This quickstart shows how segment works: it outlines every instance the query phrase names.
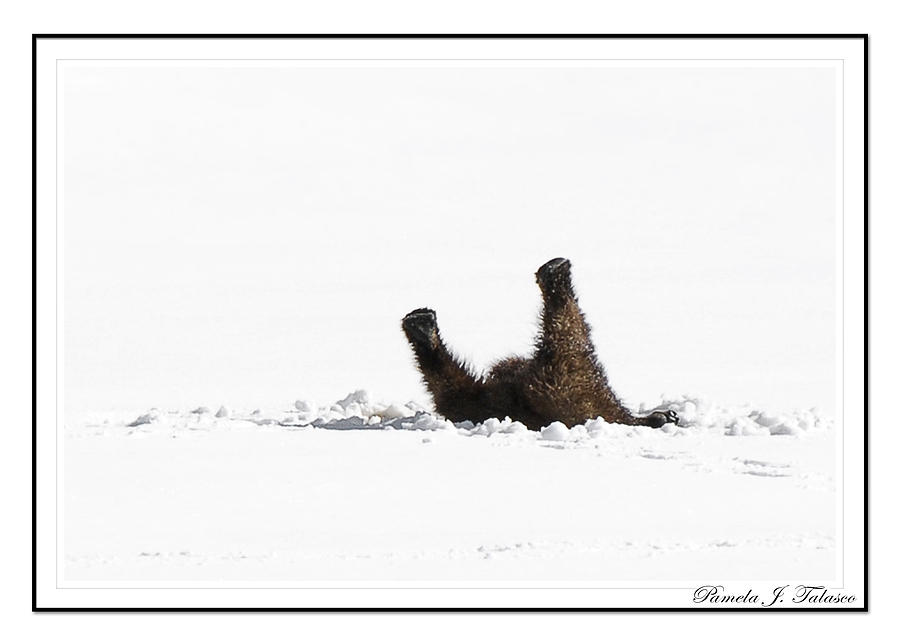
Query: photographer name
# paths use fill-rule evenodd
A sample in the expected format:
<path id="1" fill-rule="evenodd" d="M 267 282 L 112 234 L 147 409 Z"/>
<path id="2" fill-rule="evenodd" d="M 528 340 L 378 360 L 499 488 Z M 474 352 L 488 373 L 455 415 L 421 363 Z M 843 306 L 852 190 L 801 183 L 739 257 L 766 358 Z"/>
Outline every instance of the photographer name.
<path id="1" fill-rule="evenodd" d="M 832 606 L 853 604 L 857 597 L 853 594 L 845 594 L 827 589 L 823 586 L 801 585 L 796 586 L 786 585 L 774 588 L 769 595 L 757 593 L 750 589 L 742 593 L 728 593 L 723 585 L 704 585 L 694 590 L 693 599 L 694 604 L 727 605 L 737 605 L 758 606 L 764 608 L 775 606 L 780 604 L 825 605 Z"/>

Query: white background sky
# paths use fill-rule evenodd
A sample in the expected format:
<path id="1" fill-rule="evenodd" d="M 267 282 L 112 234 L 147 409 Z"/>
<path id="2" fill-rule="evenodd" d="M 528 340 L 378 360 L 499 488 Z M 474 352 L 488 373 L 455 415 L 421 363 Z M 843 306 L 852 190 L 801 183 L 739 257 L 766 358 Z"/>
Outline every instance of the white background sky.
<path id="1" fill-rule="evenodd" d="M 65 71 L 65 369 L 67 410 L 218 405 L 286 405 L 300 396 L 328 403 L 359 387 L 391 400 L 426 399 L 398 320 L 416 306 L 434 307 L 447 342 L 479 368 L 508 353 L 528 351 L 540 302 L 532 272 L 555 255 L 572 258 L 577 289 L 613 386 L 630 404 L 656 400 L 660 393 L 699 393 L 726 403 L 749 401 L 771 409 L 814 406 L 834 410 L 835 128 L 834 73 L 827 69 L 516 69 L 78 68 Z"/>

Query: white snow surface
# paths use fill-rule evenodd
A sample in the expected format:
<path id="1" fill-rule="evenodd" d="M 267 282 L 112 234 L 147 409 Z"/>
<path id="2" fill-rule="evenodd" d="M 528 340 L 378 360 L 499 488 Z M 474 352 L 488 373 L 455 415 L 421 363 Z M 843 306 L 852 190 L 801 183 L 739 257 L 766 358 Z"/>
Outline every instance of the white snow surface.
<path id="1" fill-rule="evenodd" d="M 800 578 L 825 581 L 835 578 L 835 433 L 832 420 L 814 409 L 776 415 L 749 406 L 725 407 L 697 397 L 670 397 L 636 412 L 674 409 L 682 422 L 657 429 L 610 424 L 600 418 L 570 427 L 556 421 L 536 432 L 508 418 L 453 423 L 416 404 L 374 402 L 366 391 L 357 391 L 326 407 L 302 398 L 277 411 L 217 404 L 180 410 L 151 409 L 131 414 L 97 412 L 68 423 L 65 432 L 65 579 L 70 580 L 240 580 L 621 581 Z"/>

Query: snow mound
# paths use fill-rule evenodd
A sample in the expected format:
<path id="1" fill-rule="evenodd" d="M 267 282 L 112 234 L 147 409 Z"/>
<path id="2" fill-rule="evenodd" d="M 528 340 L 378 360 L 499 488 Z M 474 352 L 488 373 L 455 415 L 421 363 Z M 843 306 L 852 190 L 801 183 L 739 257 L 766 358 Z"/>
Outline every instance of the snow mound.
<path id="1" fill-rule="evenodd" d="M 155 422 L 159 419 L 160 415 L 159 411 L 154 408 L 148 412 L 139 416 L 131 422 L 127 424 L 127 427 L 137 427 Z"/>
<path id="2" fill-rule="evenodd" d="M 541 439 L 552 441 L 565 441 L 569 439 L 570 431 L 568 427 L 561 422 L 557 421 L 541 429 Z"/>
<path id="3" fill-rule="evenodd" d="M 640 404 L 635 414 L 644 415 L 657 410 L 675 410 L 680 418 L 678 425 L 668 423 L 659 429 L 610 423 L 599 417 L 571 427 L 557 421 L 533 431 L 511 418 L 491 418 L 481 422 L 452 422 L 412 401 L 404 403 L 374 400 L 366 390 L 356 390 L 330 405 L 322 406 L 307 398 L 298 398 L 288 408 L 274 411 L 253 407 L 244 411 L 222 403 L 214 414 L 206 404 L 190 410 L 161 411 L 155 407 L 144 413 L 114 416 L 110 413 L 93 413 L 93 420 L 67 425 L 68 434 L 104 434 L 129 429 L 126 434 L 170 433 L 174 436 L 207 432 L 267 428 L 285 430 L 317 429 L 338 430 L 386 430 L 445 431 L 468 437 L 484 437 L 511 440 L 532 440 L 537 443 L 562 442 L 557 447 L 572 447 L 597 440 L 646 439 L 692 436 L 755 437 L 773 436 L 799 438 L 833 429 L 833 420 L 814 408 L 785 413 L 775 413 L 748 405 L 725 406 L 698 396 L 685 395 L 662 398 L 654 405 Z"/>
<path id="4" fill-rule="evenodd" d="M 673 433 L 684 430 L 736 436 L 790 435 L 799 436 L 825 431 L 833 428 L 833 420 L 823 414 L 816 408 L 812 408 L 785 413 L 773 413 L 747 405 L 731 406 L 723 406 L 697 396 L 682 395 L 678 397 L 662 399 L 659 404 L 651 408 L 641 405 L 639 414 L 646 414 L 658 410 L 673 410 L 677 412 L 680 420 L 678 427 L 668 423 L 662 430 Z"/>

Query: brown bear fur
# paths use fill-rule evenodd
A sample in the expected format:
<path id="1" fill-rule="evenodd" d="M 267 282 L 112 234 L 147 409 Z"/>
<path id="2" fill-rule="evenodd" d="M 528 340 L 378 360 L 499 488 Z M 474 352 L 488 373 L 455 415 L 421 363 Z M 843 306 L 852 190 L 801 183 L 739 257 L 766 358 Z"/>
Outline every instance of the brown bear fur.
<path id="1" fill-rule="evenodd" d="M 497 362 L 484 377 L 477 377 L 448 350 L 441 337 L 434 312 L 426 308 L 414 310 L 403 318 L 402 327 L 411 345 L 426 386 L 433 399 L 436 411 L 451 421 L 482 421 L 491 417 L 510 418 L 536 430 L 555 421 L 571 426 L 599 417 L 609 422 L 658 428 L 668 422 L 678 423 L 675 411 L 656 412 L 644 417 L 634 416 L 621 402 L 611 388 L 590 338 L 590 329 L 579 306 L 571 281 L 570 261 L 559 258 L 545 263 L 535 275 L 542 293 L 543 307 L 540 318 L 540 327 L 532 357 L 510 357 Z"/>

